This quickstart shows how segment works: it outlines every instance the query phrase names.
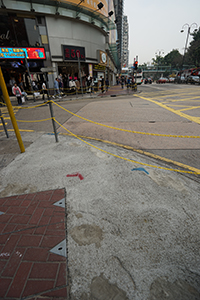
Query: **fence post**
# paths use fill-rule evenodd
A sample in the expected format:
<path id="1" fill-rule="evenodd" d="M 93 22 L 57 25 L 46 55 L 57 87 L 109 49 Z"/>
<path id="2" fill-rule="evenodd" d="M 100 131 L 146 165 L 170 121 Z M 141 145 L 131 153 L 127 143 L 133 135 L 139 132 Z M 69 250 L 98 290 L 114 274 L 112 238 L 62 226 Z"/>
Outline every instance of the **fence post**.
<path id="1" fill-rule="evenodd" d="M 49 105 L 51 117 L 52 119 L 53 128 L 55 136 L 56 143 L 57 141 L 58 143 L 58 138 L 55 124 L 53 110 L 52 103 L 53 102 L 49 101 Z"/>
<path id="2" fill-rule="evenodd" d="M 4 130 L 6 134 L 7 138 L 9 138 L 9 137 L 6 127 L 3 116 L 2 117 L 1 108 L 0 110 L 0 116 L 4 129 Z"/>
<path id="3" fill-rule="evenodd" d="M 18 126 L 17 122 L 16 121 L 12 106 L 12 104 L 11 104 L 7 89 L 3 75 L 1 68 L 0 66 L 0 85 L 3 93 L 4 99 L 5 102 L 9 113 L 10 117 L 15 133 L 21 152 L 21 153 L 25 152 L 25 149 L 23 143 Z"/>

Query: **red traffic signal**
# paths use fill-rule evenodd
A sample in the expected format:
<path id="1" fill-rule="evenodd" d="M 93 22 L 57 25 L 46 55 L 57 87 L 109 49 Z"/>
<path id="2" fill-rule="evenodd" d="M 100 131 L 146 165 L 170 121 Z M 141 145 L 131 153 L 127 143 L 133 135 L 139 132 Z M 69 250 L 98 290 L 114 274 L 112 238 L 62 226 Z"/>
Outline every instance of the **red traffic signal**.
<path id="1" fill-rule="evenodd" d="M 137 70 L 138 65 L 138 61 L 135 61 L 134 64 L 134 69 Z"/>

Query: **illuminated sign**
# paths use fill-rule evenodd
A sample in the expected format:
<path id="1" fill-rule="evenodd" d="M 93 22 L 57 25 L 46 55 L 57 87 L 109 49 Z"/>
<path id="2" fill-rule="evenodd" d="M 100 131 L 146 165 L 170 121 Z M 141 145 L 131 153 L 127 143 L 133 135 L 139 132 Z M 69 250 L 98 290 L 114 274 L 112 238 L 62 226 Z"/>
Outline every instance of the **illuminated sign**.
<path id="1" fill-rule="evenodd" d="M 106 69 L 106 67 L 104 66 L 95 64 L 94 67 L 93 65 L 94 70 L 100 70 L 105 71 Z"/>
<path id="2" fill-rule="evenodd" d="M 22 59 L 26 56 L 27 59 L 46 59 L 45 51 L 44 48 L 10 48 L 0 47 L 0 59 Z"/>
<path id="3" fill-rule="evenodd" d="M 80 59 L 80 61 L 85 61 L 85 49 L 84 47 L 80 47 L 72 46 L 63 45 L 63 52 L 64 60 L 77 61 L 78 61 L 78 56 Z"/>

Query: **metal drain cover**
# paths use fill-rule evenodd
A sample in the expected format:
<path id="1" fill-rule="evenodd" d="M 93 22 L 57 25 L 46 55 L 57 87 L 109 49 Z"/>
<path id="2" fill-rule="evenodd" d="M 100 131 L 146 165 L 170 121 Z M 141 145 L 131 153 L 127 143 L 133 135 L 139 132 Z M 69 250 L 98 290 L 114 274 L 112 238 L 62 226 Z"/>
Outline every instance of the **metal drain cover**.
<path id="1" fill-rule="evenodd" d="M 53 205 L 58 206 L 64 208 L 65 208 L 65 198 L 62 199 L 54 203 Z"/>
<path id="2" fill-rule="evenodd" d="M 64 240 L 51 249 L 50 252 L 61 256 L 67 257 L 66 248 L 66 239 Z"/>

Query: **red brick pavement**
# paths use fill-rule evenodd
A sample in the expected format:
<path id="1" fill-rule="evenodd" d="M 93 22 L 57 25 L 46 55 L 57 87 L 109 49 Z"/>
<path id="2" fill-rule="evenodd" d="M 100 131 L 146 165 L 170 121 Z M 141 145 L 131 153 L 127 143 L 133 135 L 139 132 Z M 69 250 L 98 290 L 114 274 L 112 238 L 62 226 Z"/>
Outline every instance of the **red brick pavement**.
<path id="1" fill-rule="evenodd" d="M 132 92 L 132 95 L 134 91 L 133 91 L 129 88 L 128 90 L 126 86 L 124 86 L 123 90 L 120 84 L 118 85 L 117 85 L 109 87 L 108 91 L 103 93 L 100 93 L 99 96 L 111 96 L 124 95 L 131 94 Z"/>
<path id="2" fill-rule="evenodd" d="M 23 299 L 40 300 L 38 299 L 49 300 L 62 300 L 67 299 L 67 265 L 65 257 L 55 254 L 48 251 L 66 238 L 65 217 L 65 209 L 52 204 L 64 198 L 65 198 L 65 189 L 59 189 L 31 194 L 8 197 L 0 199 L 0 212 L 4 212 L 0 217 L 0 299 L 9 300 Z"/>

